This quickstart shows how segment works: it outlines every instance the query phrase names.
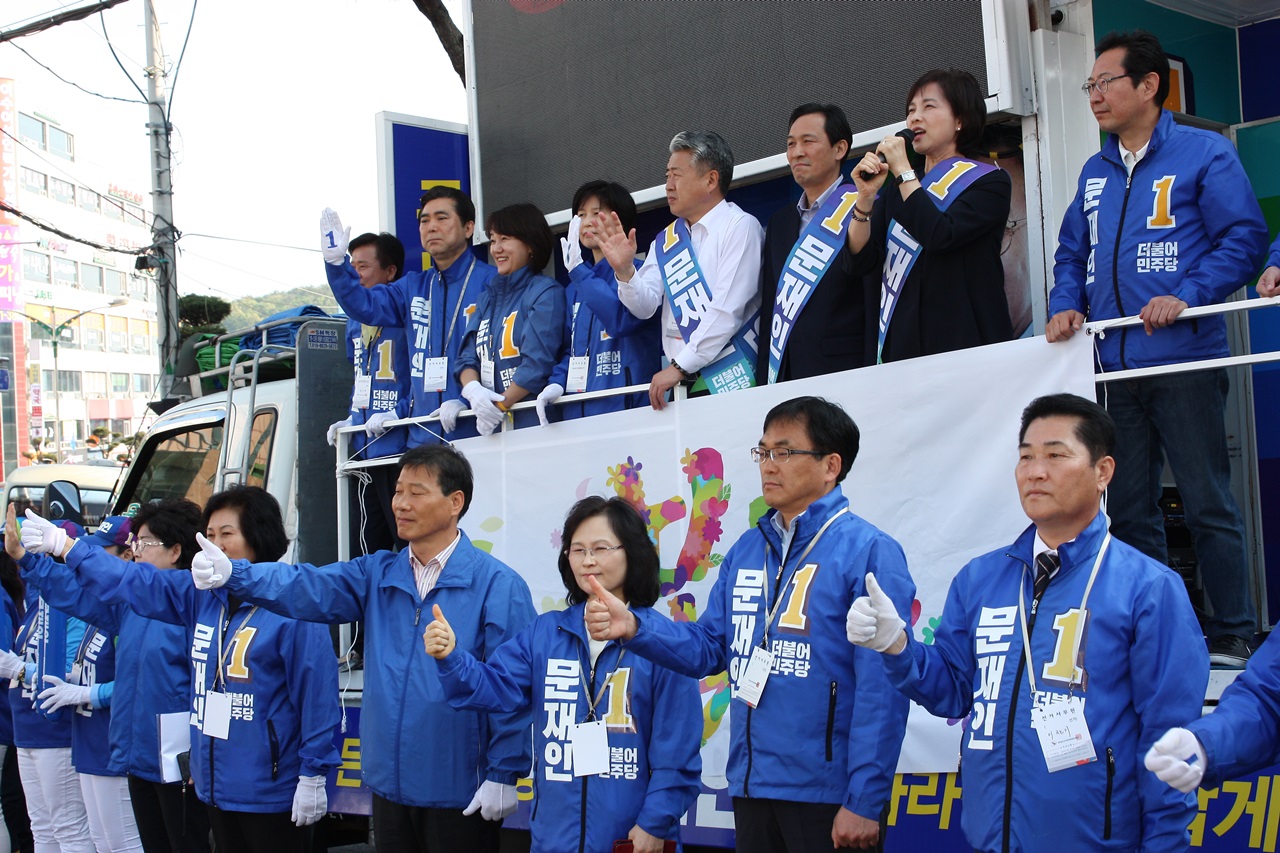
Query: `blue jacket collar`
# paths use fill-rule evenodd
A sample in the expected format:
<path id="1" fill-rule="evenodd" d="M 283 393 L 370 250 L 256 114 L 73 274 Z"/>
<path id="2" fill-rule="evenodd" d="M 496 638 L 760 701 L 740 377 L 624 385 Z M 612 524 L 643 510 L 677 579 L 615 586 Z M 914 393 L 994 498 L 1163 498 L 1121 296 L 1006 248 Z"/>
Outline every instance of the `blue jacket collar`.
<path id="1" fill-rule="evenodd" d="M 791 548 L 802 547 L 808 543 L 824 523 L 843 508 L 848 507 L 848 501 L 845 497 L 840 486 L 836 485 L 832 491 L 810 504 L 804 513 L 792 521 L 795 526 L 791 540 Z M 782 540 L 772 522 L 778 511 L 771 508 L 758 522 L 757 526 L 776 553 L 782 554 Z"/>
<path id="2" fill-rule="evenodd" d="M 436 588 L 470 588 L 474 577 L 474 570 L 480 559 L 480 551 L 473 545 L 465 532 L 460 530 L 460 540 L 436 582 Z M 396 555 L 396 559 L 385 573 L 379 583 L 379 587 L 401 589 L 408 593 L 416 600 L 418 595 L 416 582 L 409 560 L 409 549 L 407 548 Z"/>
<path id="3" fill-rule="evenodd" d="M 1075 539 L 1059 547 L 1057 551 L 1061 559 L 1061 571 L 1068 572 L 1081 565 L 1091 567 L 1093 560 L 1100 548 L 1108 528 L 1108 518 L 1100 509 L 1093 519 Z M 1036 533 L 1036 528 L 1033 523 L 1021 534 L 1008 555 L 1020 561 L 1028 566 L 1032 565 L 1034 558 L 1033 552 Z"/>
<path id="4" fill-rule="evenodd" d="M 500 275 L 495 276 L 490 285 L 491 288 L 500 289 L 516 290 L 521 288 L 531 280 L 535 273 L 527 265 L 506 276 Z"/>
<path id="5" fill-rule="evenodd" d="M 1153 131 L 1144 160 L 1157 152 L 1174 129 L 1175 124 L 1171 113 L 1167 110 L 1162 109 L 1160 117 Z M 1116 163 L 1123 163 L 1119 149 L 1119 137 L 1115 134 L 1108 134 L 1103 150 L 1103 155 L 1109 160 Z"/>

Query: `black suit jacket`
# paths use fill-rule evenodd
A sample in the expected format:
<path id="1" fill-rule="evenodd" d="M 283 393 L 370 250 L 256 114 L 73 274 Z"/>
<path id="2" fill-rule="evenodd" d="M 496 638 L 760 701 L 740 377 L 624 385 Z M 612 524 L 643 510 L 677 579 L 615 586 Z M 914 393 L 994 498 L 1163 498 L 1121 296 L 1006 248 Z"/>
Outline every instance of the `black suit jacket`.
<path id="1" fill-rule="evenodd" d="M 846 244 L 829 267 L 794 324 L 779 369 L 779 381 L 793 380 L 865 366 L 874 362 L 874 339 L 867 343 L 868 309 L 873 317 L 879 308 L 869 307 L 865 276 L 853 274 Z M 770 331 L 780 274 L 800 233 L 800 217 L 793 203 L 775 212 L 767 226 L 762 252 L 760 337 L 757 364 L 757 384 L 766 384 L 768 375 Z"/>

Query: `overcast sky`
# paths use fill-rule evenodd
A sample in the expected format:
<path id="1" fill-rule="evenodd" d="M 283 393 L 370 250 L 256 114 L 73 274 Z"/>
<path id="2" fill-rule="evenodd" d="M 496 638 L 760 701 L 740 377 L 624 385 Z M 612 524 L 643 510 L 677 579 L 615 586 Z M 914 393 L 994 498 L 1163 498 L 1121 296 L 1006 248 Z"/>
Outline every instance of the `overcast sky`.
<path id="1" fill-rule="evenodd" d="M 204 0 L 198 7 L 172 99 L 175 223 L 185 235 L 179 245 L 178 282 L 181 293 L 211 293 L 230 298 L 306 285 L 327 294 L 319 252 L 266 247 L 196 236 L 204 234 L 310 248 L 317 248 L 320 209 L 332 205 L 355 231 L 376 230 L 378 197 L 374 115 L 382 110 L 463 123 L 467 121 L 466 95 L 430 25 L 410 0 Z M 7 43 L 0 45 L 0 76 L 17 78 L 19 109 L 50 114 L 77 137 L 77 162 L 61 164 L 74 177 L 79 166 L 147 195 L 151 188 L 144 105 L 109 101 L 87 95 L 62 82 Z M 15 41 L 67 80 L 101 94 L 137 99 L 138 94 L 111 55 L 98 15 Z M 143 0 L 130 0 L 102 14 L 112 44 L 136 83 L 146 91 Z M 155 0 L 171 80 L 192 11 L 192 0 Z M 57 10 L 85 6 L 90 0 L 4 0 L 0 7 L 0 31 Z M 445 0 L 461 29 L 462 0 Z"/>

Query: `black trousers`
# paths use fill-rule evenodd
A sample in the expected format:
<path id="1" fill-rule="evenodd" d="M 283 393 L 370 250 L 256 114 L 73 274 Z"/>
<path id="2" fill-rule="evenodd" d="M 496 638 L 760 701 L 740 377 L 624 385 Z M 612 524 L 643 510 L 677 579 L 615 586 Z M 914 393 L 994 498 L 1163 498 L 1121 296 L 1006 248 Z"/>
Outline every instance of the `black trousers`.
<path id="1" fill-rule="evenodd" d="M 180 783 L 156 783 L 132 775 L 128 776 L 128 787 L 143 849 L 147 853 L 209 853 L 209 822 L 205 806 L 197 799 L 193 785 L 184 786 Z"/>
<path id="2" fill-rule="evenodd" d="M 33 853 L 34 843 L 18 768 L 16 748 L 10 744 L 5 752 L 2 775 L 0 779 L 0 803 L 3 807 L 4 820 L 9 831 L 12 849 L 24 853 Z"/>
<path id="3" fill-rule="evenodd" d="M 478 811 L 470 816 L 464 816 L 461 809 L 447 809 L 409 806 L 393 802 L 373 794 L 372 814 L 375 848 L 380 853 L 452 853 L 457 850 L 472 853 L 498 853 L 501 823 L 483 819 Z"/>
<path id="4" fill-rule="evenodd" d="M 739 853 L 809 853 L 833 851 L 832 827 L 840 805 L 786 801 L 782 800 L 734 797 L 733 803 L 736 849 Z M 887 807 L 880 817 L 879 843 L 873 849 L 879 853 L 883 852 L 887 821 Z"/>
<path id="5" fill-rule="evenodd" d="M 224 810 L 208 804 L 206 808 L 217 851 L 244 851 L 248 853 L 310 853 L 314 826 L 299 827 L 294 824 L 290 812 L 256 813 Z"/>

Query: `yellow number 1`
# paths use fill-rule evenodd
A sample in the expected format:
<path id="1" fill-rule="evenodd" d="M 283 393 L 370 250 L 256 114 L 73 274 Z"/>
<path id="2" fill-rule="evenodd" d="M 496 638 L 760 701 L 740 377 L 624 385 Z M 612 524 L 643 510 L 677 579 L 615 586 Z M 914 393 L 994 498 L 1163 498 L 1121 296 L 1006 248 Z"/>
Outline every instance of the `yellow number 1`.
<path id="1" fill-rule="evenodd" d="M 1153 181 L 1153 187 L 1154 197 L 1152 213 L 1147 220 L 1147 228 L 1157 228 L 1161 229 L 1172 228 L 1176 226 L 1176 217 L 1171 214 L 1171 195 L 1176 176 L 1168 175 Z"/>
<path id="2" fill-rule="evenodd" d="M 247 660 L 249 648 L 258 630 L 255 626 L 239 629 L 233 638 L 229 661 L 225 677 L 238 680 L 248 680 L 250 676 Z"/>
<path id="3" fill-rule="evenodd" d="M 808 563 L 796 571 L 793 577 L 791 595 L 786 609 L 778 621 L 779 629 L 788 630 L 794 632 L 804 632 L 807 627 L 807 604 L 811 585 L 818 567 L 816 563 Z"/>
<path id="4" fill-rule="evenodd" d="M 389 339 L 380 343 L 377 348 L 378 358 L 378 367 L 375 378 L 379 380 L 391 381 L 395 380 L 393 351 L 394 347 L 394 339 Z"/>
<path id="5" fill-rule="evenodd" d="M 859 197 L 857 192 L 847 192 L 842 195 L 841 202 L 831 215 L 821 221 L 821 226 L 833 234 L 840 235 L 843 224 Z"/>
<path id="6" fill-rule="evenodd" d="M 499 357 L 505 359 L 514 358 L 520 356 L 520 351 L 516 346 L 514 342 L 514 330 L 515 322 L 519 311 L 508 314 L 503 320 L 502 325 L 501 346 L 499 352 Z"/>
<path id="7" fill-rule="evenodd" d="M 1087 623 L 1087 612 L 1083 614 L 1078 607 L 1055 616 L 1053 628 L 1057 636 L 1053 658 L 1042 668 L 1042 680 L 1063 686 L 1084 685 L 1084 671 L 1077 666 L 1084 628 Z"/>

